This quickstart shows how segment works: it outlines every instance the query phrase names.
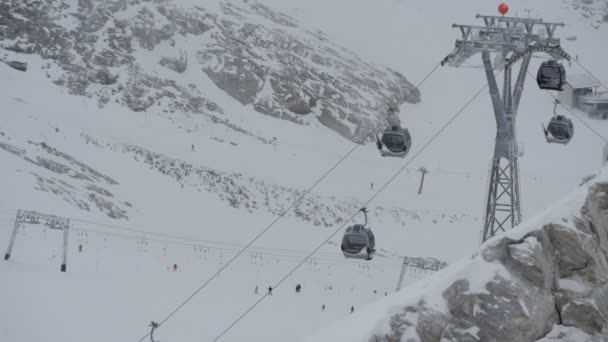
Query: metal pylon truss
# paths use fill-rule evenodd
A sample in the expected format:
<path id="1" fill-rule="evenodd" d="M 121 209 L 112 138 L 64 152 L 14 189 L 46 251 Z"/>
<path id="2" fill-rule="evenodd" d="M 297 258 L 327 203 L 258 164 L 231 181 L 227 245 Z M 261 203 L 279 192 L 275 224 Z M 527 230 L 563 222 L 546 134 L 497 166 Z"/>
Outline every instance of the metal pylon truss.
<path id="1" fill-rule="evenodd" d="M 497 128 L 488 193 L 484 216 L 483 242 L 500 232 L 518 225 L 522 220 L 520 194 L 518 158 L 524 154 L 517 143 L 516 126 L 516 118 L 521 97 L 523 93 L 526 75 L 533 52 L 543 52 L 555 59 L 565 59 L 570 61 L 570 56 L 560 48 L 560 39 L 555 37 L 556 27 L 564 27 L 563 23 L 546 22 L 542 19 L 499 16 L 476 15 L 483 20 L 484 25 L 452 25 L 460 30 L 462 37 L 456 40 L 455 49 L 442 60 L 441 64 L 458 67 L 477 54 L 481 54 L 493 107 Z M 495 73 L 497 69 L 504 70 L 502 92 L 498 87 Z M 512 69 L 517 62 L 521 62 L 515 84 L 512 84 Z M 492 66 L 491 52 L 498 56 L 496 64 Z"/>
<path id="2" fill-rule="evenodd" d="M 512 228 L 521 222 L 521 213 L 519 183 L 518 157 L 514 154 L 515 147 L 511 146 L 510 158 L 501 158 L 492 160 L 492 167 L 490 173 L 490 182 L 488 198 L 485 213 L 483 233 L 483 242 L 501 231 L 505 233 L 507 228 Z"/>

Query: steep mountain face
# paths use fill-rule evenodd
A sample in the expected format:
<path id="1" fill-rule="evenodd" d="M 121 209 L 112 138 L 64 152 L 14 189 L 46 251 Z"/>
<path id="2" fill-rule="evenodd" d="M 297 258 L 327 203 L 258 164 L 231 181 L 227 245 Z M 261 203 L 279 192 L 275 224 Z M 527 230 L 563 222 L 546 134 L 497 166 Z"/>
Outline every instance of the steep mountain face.
<path id="1" fill-rule="evenodd" d="M 371 332 L 363 332 L 358 340 L 379 341 L 545 341 L 553 340 L 570 341 L 605 341 L 608 327 L 608 202 L 608 182 L 605 176 L 589 185 L 585 185 L 574 194 L 549 211 L 503 236 L 497 237 L 484 244 L 479 252 L 470 259 L 450 267 L 428 281 L 403 290 L 403 296 L 409 295 L 405 305 L 391 307 L 389 315 Z M 332 340 L 323 334 L 311 340 L 318 341 Z"/>
<path id="2" fill-rule="evenodd" d="M 399 73 L 368 64 L 349 51 L 332 43 L 320 32 L 307 31 L 294 20 L 259 3 L 251 1 L 209 3 L 209 9 L 202 4 L 189 7 L 169 0 L 66 0 L 32 1 L 8 0 L 0 4 L 0 47 L 15 52 L 39 55 L 48 60 L 43 72 L 56 84 L 67 88 L 70 93 L 96 98 L 100 107 L 112 102 L 127 106 L 134 111 L 152 111 L 198 113 L 216 116 L 224 112 L 193 75 L 207 75 L 215 85 L 242 104 L 251 106 L 258 112 L 304 124 L 311 123 L 309 116 L 316 117 L 321 123 L 353 141 L 366 141 L 388 124 L 400 124 L 397 115 L 399 105 L 406 101 L 414 103 L 420 101 L 419 91 Z"/>
<path id="3" fill-rule="evenodd" d="M 256 111 L 303 123 L 302 115 L 317 113 L 321 122 L 346 137 L 358 141 L 364 140 L 389 123 L 399 123 L 396 112 L 399 105 L 405 101 L 416 102 L 420 100 L 418 91 L 399 73 L 389 70 L 381 70 L 363 61 L 352 53 L 329 42 L 321 32 L 297 32 L 286 28 L 297 28 L 297 24 L 290 18 L 276 13 L 261 4 L 245 2 L 242 8 L 230 3 L 222 3 L 221 8 L 225 18 L 215 22 L 216 41 L 207 43 L 206 48 L 199 53 L 205 71 L 216 85 L 244 104 L 252 104 Z M 257 24 L 251 24 L 255 21 L 250 12 L 273 22 L 276 27 L 272 28 Z M 277 63 L 274 67 L 268 63 Z"/>

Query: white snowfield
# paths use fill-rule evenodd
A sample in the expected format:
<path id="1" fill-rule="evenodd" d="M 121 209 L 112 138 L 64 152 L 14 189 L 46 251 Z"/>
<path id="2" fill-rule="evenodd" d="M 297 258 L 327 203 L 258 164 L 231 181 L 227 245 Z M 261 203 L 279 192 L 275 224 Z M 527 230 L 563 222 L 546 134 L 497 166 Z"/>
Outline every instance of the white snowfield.
<path id="1" fill-rule="evenodd" d="M 312 119 L 307 127 L 256 113 L 219 90 L 200 70 L 192 71 L 192 79 L 224 110 L 226 123 L 245 129 L 246 133 L 212 121 L 209 117 L 179 113 L 135 112 L 111 103 L 101 110 L 88 98 L 69 95 L 46 78 L 41 57 L 0 50 L 1 58 L 28 62 L 25 74 L 0 63 L 0 193 L 0 253 L 8 245 L 17 209 L 27 209 L 71 218 L 67 273 L 60 273 L 62 233 L 32 224 L 21 227 L 9 262 L 0 259 L 0 341 L 34 342 L 39 341 L 76 342 L 137 341 L 149 331 L 148 323 L 165 318 L 297 198 L 294 191 L 305 191 L 354 145 Z M 329 327 L 310 341 L 362 341 L 392 309 L 429 293 L 457 275 L 471 260 L 458 261 L 439 274 L 410 267 L 406 273 L 405 285 L 427 278 L 395 294 L 403 256 L 433 258 L 450 263 L 471 256 L 478 248 L 495 125 L 489 97 L 486 90 L 370 204 L 370 221 L 380 255 L 370 262 L 344 260 L 339 248 L 341 231 L 219 340 L 224 341 L 296 341 Z M 292 209 L 244 254 L 157 330 L 154 337 L 159 341 L 212 341 L 328 237 L 368 199 L 401 167 L 486 83 L 483 69 L 445 67 L 437 69 L 421 87 L 422 103 L 401 107 L 401 120 L 412 134 L 413 150 L 405 159 L 380 158 L 373 144 L 361 146 L 314 189 L 306 208 L 316 208 L 309 219 Z M 451 27 L 452 23 L 476 24 L 475 13 L 495 14 L 497 3 L 479 0 L 454 2 L 414 0 L 308 0 L 263 0 L 265 4 L 297 19 L 305 28 L 317 28 L 364 59 L 393 68 L 417 85 L 450 50 L 460 33 Z M 581 178 L 599 167 L 605 142 L 574 118 L 575 134 L 569 146 L 547 145 L 539 125 L 552 116 L 552 99 L 528 77 L 518 116 L 518 137 L 526 152 L 520 162 L 524 221 L 539 211 L 538 221 L 560 208 L 574 209 L 583 188 L 550 210 L 549 205 L 578 187 Z M 595 25 L 568 1 L 510 1 L 512 14 L 537 16 L 569 24 L 557 30 L 565 48 L 607 85 L 608 24 Z M 608 122 L 593 120 L 578 112 L 578 116 L 603 136 L 608 138 Z M 421 196 L 418 192 L 421 165 L 429 169 Z M 499 270 L 490 268 L 467 277 L 482 280 Z M 175 176 L 181 164 L 201 172 Z M 161 52 L 140 50 L 153 62 Z M 166 70 L 150 61 L 150 70 L 165 74 Z M 542 60 L 534 58 L 529 69 L 533 74 Z M 567 73 L 583 73 L 573 62 Z M 217 6 L 217 1 L 205 0 L 200 5 Z M 296 284 L 302 284 L 302 293 L 294 293 Z"/>

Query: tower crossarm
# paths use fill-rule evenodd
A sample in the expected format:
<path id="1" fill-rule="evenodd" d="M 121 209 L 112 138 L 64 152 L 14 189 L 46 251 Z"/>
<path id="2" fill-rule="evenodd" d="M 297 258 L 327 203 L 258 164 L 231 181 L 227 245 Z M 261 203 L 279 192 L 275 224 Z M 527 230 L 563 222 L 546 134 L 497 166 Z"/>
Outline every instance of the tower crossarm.
<path id="1" fill-rule="evenodd" d="M 506 41 L 499 41 L 480 39 L 471 39 L 469 40 L 456 40 L 455 47 L 441 62 L 442 67 L 446 64 L 457 67 L 473 56 L 484 51 L 496 52 L 513 51 L 517 49 L 520 45 Z"/>
<path id="2" fill-rule="evenodd" d="M 507 39 L 503 37 L 519 37 L 536 38 L 539 36 L 534 34 L 525 32 L 523 29 L 515 27 L 508 28 L 506 27 L 493 27 L 474 25 L 452 24 L 452 28 L 459 28 L 461 32 L 463 40 L 466 40 L 477 37 L 482 37 L 488 39 L 494 38 L 495 35 L 500 39 Z"/>
<path id="3" fill-rule="evenodd" d="M 515 52 L 511 57 L 507 59 L 505 65 L 510 67 L 526 56 L 526 54 L 530 53 L 539 52 L 544 52 L 550 55 L 555 59 L 564 59 L 571 62 L 571 56 L 562 49 L 559 45 L 555 46 L 550 44 L 540 44 L 535 44 L 528 47 L 524 50 Z"/>
<path id="4" fill-rule="evenodd" d="M 533 29 L 535 25 L 543 24 L 543 20 L 541 19 L 526 18 L 501 16 L 483 15 L 477 14 L 476 17 L 477 19 L 482 18 L 484 23 L 487 27 L 496 27 L 503 23 L 507 28 L 511 28 L 520 26 L 524 27 L 527 33 L 532 33 Z"/>
<path id="5" fill-rule="evenodd" d="M 566 25 L 563 23 L 543 23 L 544 28 L 545 27 L 547 34 L 547 35 L 549 38 L 553 38 L 554 37 L 554 33 L 557 27 L 563 27 Z"/>
<path id="6" fill-rule="evenodd" d="M 536 49 L 536 51 L 543 51 L 559 59 L 565 59 L 570 60 L 568 55 L 559 47 L 560 40 L 552 37 L 556 25 L 564 25 L 559 23 L 543 23 L 541 19 L 529 19 L 511 18 L 510 22 L 517 23 L 521 22 L 533 26 L 538 23 L 547 26 L 548 31 L 547 35 L 533 34 L 531 30 L 515 27 L 514 24 L 510 27 L 488 26 L 482 26 L 453 24 L 452 27 L 460 30 L 462 35 L 462 39 L 457 39 L 455 43 L 455 48 L 448 56 L 443 59 L 441 65 L 447 64 L 457 67 L 473 56 L 483 51 L 487 51 L 499 53 L 506 55 L 512 53 L 515 57 L 509 67 L 515 62 L 532 49 Z M 487 21 L 509 19 L 508 17 L 496 17 L 488 16 Z M 528 21 L 532 23 L 525 23 Z"/>
<path id="7" fill-rule="evenodd" d="M 486 27 L 499 27 L 502 22 L 508 28 L 513 28 L 521 26 L 525 29 L 527 33 L 532 34 L 535 26 L 542 26 L 544 27 L 549 38 L 553 38 L 554 34 L 556 28 L 566 26 L 562 23 L 544 22 L 542 19 L 530 18 L 510 17 L 502 16 L 482 15 L 478 14 L 477 13 L 476 18 L 482 18 Z"/>
<path id="8" fill-rule="evenodd" d="M 451 24 L 453 28 L 459 28 L 462 34 L 462 38 L 466 40 L 466 39 L 470 38 L 471 34 L 475 32 L 475 31 L 479 32 L 480 31 L 490 33 L 503 33 L 511 31 L 509 28 L 499 27 L 476 26 L 474 25 Z"/>
<path id="9" fill-rule="evenodd" d="M 453 51 L 448 54 L 441 62 L 441 66 L 448 64 L 451 66 L 459 66 L 468 59 L 482 50 L 472 48 L 468 45 L 461 44 L 457 44 Z"/>

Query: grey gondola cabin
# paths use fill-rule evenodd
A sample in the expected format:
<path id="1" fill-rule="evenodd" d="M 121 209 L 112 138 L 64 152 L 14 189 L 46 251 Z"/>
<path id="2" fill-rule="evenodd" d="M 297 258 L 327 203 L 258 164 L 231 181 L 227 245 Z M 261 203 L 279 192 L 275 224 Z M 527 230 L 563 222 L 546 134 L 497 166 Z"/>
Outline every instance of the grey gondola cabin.
<path id="1" fill-rule="evenodd" d="M 558 115 L 553 117 L 544 131 L 547 142 L 551 143 L 568 144 L 572 138 L 574 130 L 572 120 L 567 118 L 562 115 Z"/>
<path id="2" fill-rule="evenodd" d="M 537 83 L 541 89 L 562 91 L 564 85 L 566 81 L 566 73 L 565 69 L 563 65 L 554 60 L 550 60 L 542 63 L 538 71 L 537 76 Z"/>
<path id="3" fill-rule="evenodd" d="M 402 128 L 398 126 L 393 126 L 385 129 L 380 137 L 376 136 L 376 142 L 378 150 L 383 157 L 387 156 L 392 157 L 405 157 L 411 148 L 411 137 L 409 132 L 406 128 Z"/>
<path id="4" fill-rule="evenodd" d="M 347 228 L 343 237 L 341 245 L 341 250 L 346 258 L 357 259 L 372 260 L 375 252 L 375 238 L 371 228 L 366 228 L 367 220 L 367 213 L 365 208 L 361 209 L 365 216 L 365 224 L 356 224 Z"/>

